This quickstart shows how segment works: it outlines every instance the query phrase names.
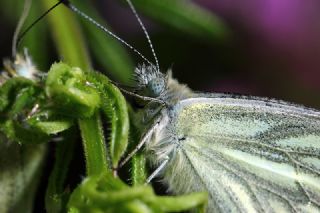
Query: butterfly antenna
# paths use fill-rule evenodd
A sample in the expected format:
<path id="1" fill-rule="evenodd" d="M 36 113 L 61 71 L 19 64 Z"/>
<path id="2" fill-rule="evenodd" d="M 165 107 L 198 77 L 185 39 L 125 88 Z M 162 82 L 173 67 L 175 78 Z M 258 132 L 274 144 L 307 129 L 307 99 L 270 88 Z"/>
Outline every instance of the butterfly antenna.
<path id="1" fill-rule="evenodd" d="M 160 71 L 160 68 L 158 59 L 156 54 L 152 43 L 149 35 L 148 32 L 145 27 L 134 6 L 131 0 L 126 0 L 126 1 L 128 4 L 133 13 L 142 29 L 147 39 L 147 41 L 149 45 L 151 50 L 156 63 L 157 70 Z"/>
<path id="2" fill-rule="evenodd" d="M 131 45 L 115 34 L 99 23 L 83 12 L 81 11 L 74 5 L 67 0 L 64 0 L 63 3 L 66 6 L 74 12 L 80 16 L 87 20 L 94 25 L 117 40 L 129 48 L 134 52 L 137 54 L 145 61 L 149 64 L 153 66 L 153 63 L 152 63 L 141 53 L 135 48 Z"/>
<path id="3" fill-rule="evenodd" d="M 26 34 L 26 33 L 30 31 L 30 29 L 42 19 L 55 8 L 59 5 L 65 1 L 66 0 L 61 0 L 55 4 L 45 12 L 30 25 L 21 33 L 16 42 L 16 46 L 20 46 L 18 45 L 22 42 L 21 41 Z M 25 0 L 27 1 L 29 0 Z"/>
<path id="4" fill-rule="evenodd" d="M 17 43 L 19 34 L 24 23 L 29 13 L 31 6 L 32 0 L 25 0 L 24 2 L 24 6 L 21 17 L 20 17 L 16 28 L 14 32 L 12 44 L 12 57 L 15 58 L 17 53 Z"/>

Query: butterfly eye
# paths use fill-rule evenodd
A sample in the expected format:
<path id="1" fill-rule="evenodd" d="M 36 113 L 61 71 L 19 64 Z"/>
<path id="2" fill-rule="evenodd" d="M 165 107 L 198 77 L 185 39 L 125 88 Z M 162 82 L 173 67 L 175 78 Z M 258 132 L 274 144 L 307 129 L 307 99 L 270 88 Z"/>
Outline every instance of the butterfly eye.
<path id="1" fill-rule="evenodd" d="M 148 89 L 146 90 L 150 92 L 149 93 L 148 95 L 151 97 L 159 97 L 164 91 L 166 87 L 166 83 L 164 78 L 154 78 L 156 79 L 152 79 L 148 84 L 146 88 Z"/>
<path id="2" fill-rule="evenodd" d="M 167 81 L 165 75 L 158 71 L 158 69 L 154 66 L 139 65 L 135 70 L 135 77 L 138 85 L 136 91 L 138 93 L 141 95 L 155 98 L 160 96 L 166 90 L 167 86 Z"/>

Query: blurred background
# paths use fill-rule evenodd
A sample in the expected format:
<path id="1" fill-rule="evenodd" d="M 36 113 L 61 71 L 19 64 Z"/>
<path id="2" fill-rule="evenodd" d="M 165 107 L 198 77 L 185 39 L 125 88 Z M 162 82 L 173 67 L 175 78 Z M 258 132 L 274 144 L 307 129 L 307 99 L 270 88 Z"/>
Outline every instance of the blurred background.
<path id="1" fill-rule="evenodd" d="M 320 0 L 244 0 L 240 1 L 234 0 L 133 0 L 150 34 L 163 71 L 172 68 L 173 76 L 189 86 L 195 91 L 218 92 L 229 92 L 271 97 L 301 104 L 320 109 Z M 83 35 L 94 68 L 102 72 L 107 73 L 109 77 L 125 84 L 130 84 L 129 80 L 135 65 L 144 61 L 116 41 L 106 36 L 95 27 L 77 17 L 82 24 Z M 114 32 L 134 46 L 151 60 L 153 60 L 150 49 L 142 31 L 125 1 L 107 0 L 72 0 L 74 4 L 108 26 Z M 56 54 L 56 47 L 52 39 L 57 32 L 53 32 L 47 16 L 30 31 L 24 39 L 21 47 L 25 46 L 29 48 L 33 59 L 40 69 L 46 71 L 54 61 L 63 60 L 63 56 Z M 0 25 L 1 29 L 0 40 L 1 47 L 0 58 L 11 56 L 11 42 L 14 29 L 23 6 L 23 0 L 7 0 L 0 3 L 1 13 Z M 57 1 L 51 0 L 34 0 L 28 23 L 38 17 L 49 5 L 53 5 Z M 75 38 L 80 35 L 69 35 Z M 52 14 L 56 13 L 55 9 Z"/>

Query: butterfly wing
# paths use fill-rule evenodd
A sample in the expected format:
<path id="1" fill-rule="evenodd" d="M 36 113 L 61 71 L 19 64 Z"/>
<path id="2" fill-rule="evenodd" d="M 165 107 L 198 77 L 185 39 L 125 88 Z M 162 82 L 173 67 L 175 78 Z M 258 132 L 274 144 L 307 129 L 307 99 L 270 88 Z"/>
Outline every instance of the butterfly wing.
<path id="1" fill-rule="evenodd" d="M 164 177 L 172 191 L 178 194 L 188 193 L 194 191 L 208 191 L 209 195 L 208 212 L 320 212 L 320 112 L 291 104 L 270 100 L 246 97 L 239 97 L 215 94 L 216 95 L 204 95 L 194 98 L 187 99 L 180 102 L 170 112 L 171 120 L 165 128 L 165 138 L 171 138 L 171 143 L 177 144 L 172 153 L 170 162 L 164 173 Z"/>

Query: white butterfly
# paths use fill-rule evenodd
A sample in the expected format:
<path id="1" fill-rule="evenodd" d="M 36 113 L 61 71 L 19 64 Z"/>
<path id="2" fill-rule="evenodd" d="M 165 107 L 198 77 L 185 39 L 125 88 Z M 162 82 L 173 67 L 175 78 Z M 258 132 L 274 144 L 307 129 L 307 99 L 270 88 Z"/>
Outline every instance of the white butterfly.
<path id="1" fill-rule="evenodd" d="M 144 126 L 152 120 L 150 128 L 146 132 L 142 140 L 146 146 L 146 150 L 150 159 L 159 169 L 171 191 L 176 194 L 183 194 L 198 191 L 207 191 L 209 195 L 208 212 L 320 212 L 320 111 L 315 110 L 284 102 L 263 98 L 230 95 L 224 94 L 199 94 L 191 92 L 188 88 L 169 77 L 168 81 L 156 79 L 151 79 L 145 85 L 155 97 L 159 98 L 166 102 L 167 106 L 160 106 L 160 110 L 152 105 L 146 109 L 148 113 L 144 113 Z M 163 91 L 157 94 L 159 85 L 154 86 L 154 81 L 168 83 L 162 84 Z M 140 79 L 146 76 L 137 75 Z M 162 75 L 152 75 L 158 77 Z M 153 72 L 157 72 L 155 68 Z"/>

